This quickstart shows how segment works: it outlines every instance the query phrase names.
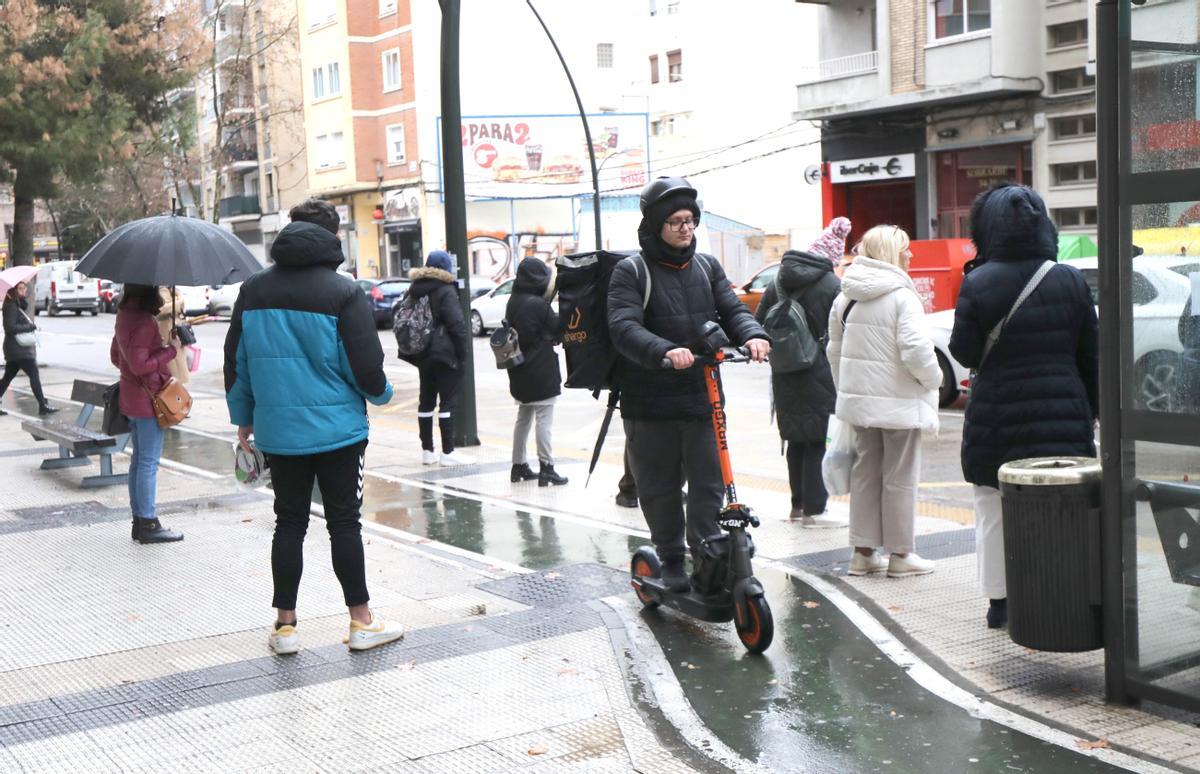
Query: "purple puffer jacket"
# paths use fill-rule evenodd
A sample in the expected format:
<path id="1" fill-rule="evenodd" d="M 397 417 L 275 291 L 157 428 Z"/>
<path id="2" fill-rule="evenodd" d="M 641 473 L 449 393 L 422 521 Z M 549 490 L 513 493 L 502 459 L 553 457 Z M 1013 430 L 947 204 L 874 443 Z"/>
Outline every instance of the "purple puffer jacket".
<path id="1" fill-rule="evenodd" d="M 147 418 L 155 416 L 147 390 L 156 394 L 169 379 L 168 365 L 176 355 L 176 348 L 162 343 L 156 318 L 148 313 L 132 309 L 121 309 L 116 316 L 115 332 L 110 349 L 111 362 L 120 369 L 120 410 L 126 417 Z"/>

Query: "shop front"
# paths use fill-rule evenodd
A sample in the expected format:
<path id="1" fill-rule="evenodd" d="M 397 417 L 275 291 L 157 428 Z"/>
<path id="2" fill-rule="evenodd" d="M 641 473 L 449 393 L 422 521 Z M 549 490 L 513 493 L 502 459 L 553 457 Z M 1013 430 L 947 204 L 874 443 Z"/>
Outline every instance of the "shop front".
<path id="1" fill-rule="evenodd" d="M 884 223 L 897 225 L 914 237 L 917 233 L 917 155 L 912 152 L 892 155 L 829 161 L 825 178 L 826 182 L 827 221 L 833 217 L 842 216 L 849 218 L 853 227 L 847 244 L 852 245 L 873 225 Z"/>
<path id="2" fill-rule="evenodd" d="M 387 192 L 384 199 L 382 224 L 385 251 L 381 258 L 381 269 L 383 276 L 407 276 L 409 271 L 424 264 L 422 247 L 421 224 L 421 207 L 422 193 L 419 187 L 408 187 Z"/>
<path id="3" fill-rule="evenodd" d="M 941 151 L 933 153 L 936 170 L 936 237 L 944 239 L 970 238 L 969 212 L 975 198 L 994 184 L 1004 182 L 1017 182 L 1032 186 L 1032 144 L 1025 142 Z"/>

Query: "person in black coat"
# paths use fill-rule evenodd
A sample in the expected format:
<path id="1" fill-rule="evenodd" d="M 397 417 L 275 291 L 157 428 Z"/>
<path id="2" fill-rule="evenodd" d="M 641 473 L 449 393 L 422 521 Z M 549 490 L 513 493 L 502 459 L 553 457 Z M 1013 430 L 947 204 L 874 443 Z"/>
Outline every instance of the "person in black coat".
<path id="1" fill-rule="evenodd" d="M 558 356 L 553 346 L 561 339 L 559 317 L 545 297 L 553 275 L 548 265 L 536 258 L 528 257 L 519 264 L 512 292 L 506 306 L 505 320 L 517 333 L 520 350 L 524 358 L 522 364 L 508 370 L 510 393 L 518 403 L 518 416 L 514 428 L 511 481 L 538 480 L 539 486 L 564 485 L 569 481 L 554 470 L 551 438 L 554 403 L 561 390 L 561 374 Z M 540 469 L 537 474 L 532 471 L 526 461 L 526 444 L 530 428 L 536 419 L 537 450 Z"/>
<path id="2" fill-rule="evenodd" d="M 430 253 L 424 267 L 411 270 L 408 277 L 412 280 L 406 299 L 415 302 L 425 296 L 429 298 L 434 327 L 429 346 L 420 356 L 404 358 L 418 367 L 420 384 L 418 408 L 418 421 L 423 465 L 439 464 L 446 466 L 473 464 L 473 458 L 455 450 L 453 414 L 460 392 L 466 359 L 469 355 L 468 333 L 461 307 L 453 263 L 448 253 L 438 250 Z M 432 432 L 436 406 L 442 449 L 440 457 L 435 450 Z"/>
<path id="3" fill-rule="evenodd" d="M 58 411 L 48 405 L 43 392 L 36 357 L 36 345 L 22 345 L 16 338 L 21 334 L 33 334 L 36 330 L 36 325 L 21 308 L 27 292 L 27 284 L 22 282 L 10 289 L 4 297 L 2 309 L 4 338 L 3 349 L 5 364 L 3 376 L 0 380 L 0 396 L 1 398 L 19 371 L 24 371 L 29 379 L 31 388 L 39 407 L 39 414 L 44 416 Z M 7 413 L 0 408 L 0 415 Z"/>
<path id="4" fill-rule="evenodd" d="M 613 271 L 608 294 L 608 323 L 613 344 L 619 355 L 615 380 L 621 392 L 621 410 L 632 471 L 639 490 L 640 503 L 663 567 L 663 582 L 674 591 L 686 591 L 690 584 L 684 569 L 685 545 L 696 555 L 703 539 L 720 532 L 715 520 L 723 504 L 723 484 L 703 370 L 691 367 L 695 360 L 690 348 L 707 321 L 719 322 L 734 343 L 748 346 L 755 361 L 762 362 L 771 349 L 765 332 L 734 293 L 721 265 L 711 256 L 696 253 L 694 230 L 701 216 L 696 191 L 683 178 L 661 178 L 650 183 L 641 193 L 642 220 L 637 231 L 642 254 L 620 261 Z M 687 517 L 685 522 L 682 498 L 682 476 L 688 478 Z M 670 361 L 674 369 L 663 369 L 664 358 Z"/>
<path id="5" fill-rule="evenodd" d="M 813 528 L 846 526 L 846 520 L 824 516 L 828 499 L 822 476 L 822 462 L 825 451 L 829 417 L 834 413 L 837 396 L 828 359 L 822 346 L 816 363 L 802 371 L 772 374 L 772 388 L 780 438 L 788 444 L 786 453 L 792 506 L 790 517 L 805 527 Z M 811 252 L 786 251 L 782 258 L 776 281 L 767 287 L 755 315 L 760 324 L 779 301 L 778 285 L 788 298 L 795 299 L 804 308 L 810 332 L 819 343 L 826 337 L 830 310 L 842 286 L 834 272 L 834 263 L 829 257 Z"/>
<path id="6" fill-rule="evenodd" d="M 965 479 L 975 485 L 976 543 L 979 578 L 984 595 L 991 600 L 987 620 L 993 629 L 1007 621 L 1003 534 L 997 474 L 1001 464 L 1019 459 L 1048 456 L 1095 456 L 1094 423 L 1098 415 L 1098 328 L 1096 312 L 1087 283 L 1079 271 L 1067 265 L 1055 265 L 1009 319 L 985 360 L 983 351 L 989 334 L 1010 312 L 1019 295 L 1044 262 L 1057 260 L 1057 232 L 1038 193 L 1024 186 L 1006 183 L 980 194 L 971 208 L 972 237 L 977 253 L 961 286 L 949 348 L 960 364 L 977 371 L 965 411 L 961 462 Z"/>

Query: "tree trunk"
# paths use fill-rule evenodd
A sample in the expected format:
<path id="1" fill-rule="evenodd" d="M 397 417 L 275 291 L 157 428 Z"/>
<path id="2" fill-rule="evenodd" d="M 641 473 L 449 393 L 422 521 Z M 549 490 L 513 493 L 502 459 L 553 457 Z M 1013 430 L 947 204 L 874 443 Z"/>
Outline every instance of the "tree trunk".
<path id="1" fill-rule="evenodd" d="M 12 265 L 17 266 L 33 265 L 33 233 L 35 205 L 35 195 L 28 190 L 30 186 L 22 186 L 22 180 L 29 177 L 23 169 L 18 171 L 14 187 L 14 213 L 11 245 Z"/>

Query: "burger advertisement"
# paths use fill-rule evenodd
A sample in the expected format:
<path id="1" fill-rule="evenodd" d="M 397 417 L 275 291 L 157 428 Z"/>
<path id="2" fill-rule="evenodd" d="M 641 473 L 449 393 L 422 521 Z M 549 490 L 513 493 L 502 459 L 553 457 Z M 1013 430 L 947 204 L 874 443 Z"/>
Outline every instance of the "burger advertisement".
<path id="1" fill-rule="evenodd" d="M 592 186 L 588 148 L 579 115 L 545 115 L 541 116 L 472 116 L 463 118 L 460 130 L 467 196 L 473 198 L 567 197 L 592 192 Z M 639 190 L 648 180 L 648 116 L 643 113 L 608 113 L 588 116 L 601 191 L 622 189 Z"/>

